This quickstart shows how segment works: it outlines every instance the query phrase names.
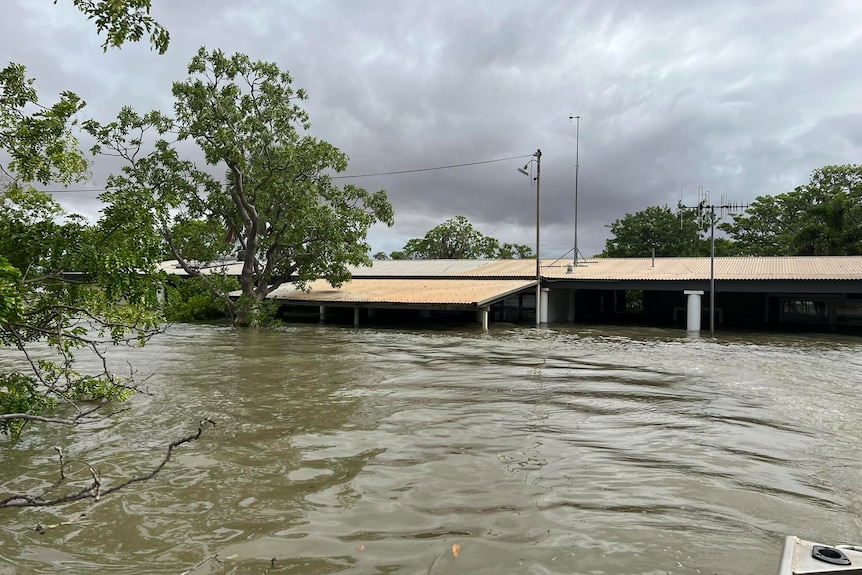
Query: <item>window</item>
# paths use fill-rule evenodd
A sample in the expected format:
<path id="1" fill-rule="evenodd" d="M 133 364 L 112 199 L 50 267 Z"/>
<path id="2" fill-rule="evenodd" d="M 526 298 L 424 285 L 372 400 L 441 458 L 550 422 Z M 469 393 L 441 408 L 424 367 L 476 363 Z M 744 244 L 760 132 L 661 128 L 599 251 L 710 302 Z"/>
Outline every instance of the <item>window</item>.
<path id="1" fill-rule="evenodd" d="M 788 299 L 783 301 L 781 317 L 782 321 L 789 322 L 804 322 L 829 323 L 829 302 L 821 300 Z"/>

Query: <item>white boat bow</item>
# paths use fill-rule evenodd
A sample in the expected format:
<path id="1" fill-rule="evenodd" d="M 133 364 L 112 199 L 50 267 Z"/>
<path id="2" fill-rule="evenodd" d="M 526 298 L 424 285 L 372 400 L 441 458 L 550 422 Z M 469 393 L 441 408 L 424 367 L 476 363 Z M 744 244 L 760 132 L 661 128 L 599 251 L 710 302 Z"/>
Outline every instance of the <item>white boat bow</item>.
<path id="1" fill-rule="evenodd" d="M 788 536 L 785 540 L 778 571 L 778 575 L 829 575 L 839 573 L 843 575 L 862 575 L 862 547 L 853 545 L 840 545 L 830 546 L 800 539 L 794 536 Z"/>

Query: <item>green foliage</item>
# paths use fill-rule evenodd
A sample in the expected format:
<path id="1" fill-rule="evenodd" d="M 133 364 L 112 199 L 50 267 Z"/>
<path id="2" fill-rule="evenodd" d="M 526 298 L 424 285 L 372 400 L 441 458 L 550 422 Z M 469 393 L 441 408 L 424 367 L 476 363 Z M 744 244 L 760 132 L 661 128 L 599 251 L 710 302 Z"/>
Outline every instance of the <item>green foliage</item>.
<path id="1" fill-rule="evenodd" d="M 772 256 L 789 255 L 789 245 L 796 219 L 792 213 L 784 214 L 781 205 L 781 196 L 760 196 L 751 203 L 745 213 L 731 214 L 732 221 L 719 223 L 717 227 L 728 234 L 734 244 L 734 251 L 739 255 L 764 256 Z"/>
<path id="2" fill-rule="evenodd" d="M 401 253 L 408 259 L 504 259 L 527 258 L 532 256 L 532 251 L 527 245 L 500 243 L 497 239 L 485 236 L 480 232 L 463 216 L 458 216 L 444 222 L 431 230 L 421 239 L 415 238 L 408 241 L 401 252 L 395 252 L 391 254 L 392 259 L 401 259 Z"/>
<path id="3" fill-rule="evenodd" d="M 174 224 L 166 238 L 168 240 L 166 254 L 167 259 L 174 259 L 174 248 L 187 259 L 202 265 L 206 265 L 219 261 L 224 261 L 235 251 L 233 243 L 225 240 L 230 236 L 226 232 L 224 225 L 214 220 L 185 220 L 179 219 Z"/>
<path id="4" fill-rule="evenodd" d="M 87 164 L 70 129 L 84 103 L 73 93 L 63 92 L 58 102 L 48 108 L 39 104 L 33 80 L 26 77 L 24 67 L 13 63 L 0 71 L 0 149 L 10 160 L 0 170 L 11 183 L 0 195 L 0 345 L 22 356 L 26 368 L 4 370 L 0 375 L 0 432 L 15 440 L 31 417 L 54 408 L 59 402 L 76 406 L 80 400 L 123 399 L 130 393 L 130 380 L 116 377 L 105 368 L 92 374 L 75 370 L 75 357 L 81 352 L 101 356 L 104 343 L 142 342 L 156 325 L 158 315 L 149 310 L 154 295 L 152 287 L 142 275 L 148 268 L 134 236 L 117 239 L 118 231 L 108 216 L 97 226 L 88 226 L 82 217 L 68 214 L 47 195 L 22 186 L 16 182 L 69 183 L 87 177 Z M 35 359 L 31 350 L 35 344 L 40 350 L 40 357 Z"/>
<path id="5" fill-rule="evenodd" d="M 245 321 L 245 325 L 252 327 L 275 327 L 281 324 L 276 316 L 279 306 L 278 302 L 274 300 L 258 300 L 251 296 L 244 294 L 238 298 L 235 310 L 237 314 L 241 314 Z"/>
<path id="6" fill-rule="evenodd" d="M 709 244 L 703 240 L 693 211 L 681 211 L 678 215 L 666 206 L 652 206 L 613 222 L 609 227 L 613 236 L 606 240 L 606 247 L 600 256 L 618 258 L 652 257 L 654 249 L 656 257 L 685 257 L 709 255 Z"/>
<path id="7" fill-rule="evenodd" d="M 104 218 L 97 226 L 86 225 L 81 218 L 67 214 L 45 193 L 13 187 L 0 195 L 0 319 L 0 345 L 21 355 L 25 368 L 5 370 L 0 376 L 0 431 L 15 439 L 28 419 L 13 415 L 37 416 L 61 403 L 77 406 L 79 401 L 126 399 L 133 389 L 132 380 L 114 375 L 105 366 L 92 372 L 82 372 L 76 369 L 75 358 L 82 353 L 103 357 L 105 346 L 112 344 L 140 345 L 156 330 L 161 316 L 153 309 L 156 304 L 151 262 L 133 247 L 111 240 L 110 221 Z M 35 344 L 42 348 L 37 359 L 30 350 Z"/>
<path id="8" fill-rule="evenodd" d="M 167 279 L 166 286 L 165 316 L 168 321 L 181 322 L 209 321 L 227 317 L 233 319 L 233 314 L 241 312 L 246 319 L 246 325 L 255 327 L 274 326 L 280 323 L 275 319 L 279 304 L 271 300 L 258 301 L 248 296 L 242 296 L 230 307 L 224 299 L 214 294 L 210 286 L 215 286 L 220 293 L 228 293 L 239 290 L 240 284 L 237 278 L 218 273 L 212 273 L 206 276 L 206 283 L 203 276 L 185 278 L 172 276 Z"/>
<path id="9" fill-rule="evenodd" d="M 39 414 L 55 407 L 56 401 L 50 396 L 40 393 L 33 378 L 24 376 L 19 373 L 0 373 L 0 414 L 13 414 L 18 413 Z M 17 440 L 26 422 L 24 419 L 2 419 L 0 423 L 0 434 L 10 437 L 13 441 Z"/>
<path id="10" fill-rule="evenodd" d="M 862 165 L 832 165 L 813 171 L 809 183 L 777 196 L 758 196 L 743 213 L 731 214 L 731 221 L 719 222 L 715 227 L 729 236 L 715 239 L 715 253 L 719 256 L 862 255 Z M 607 240 L 603 257 L 649 257 L 654 246 L 657 256 L 709 256 L 709 240 L 702 237 L 703 232 L 697 226 L 694 211 L 683 211 L 675 215 L 666 207 L 649 207 L 609 225 L 614 237 Z"/>
<path id="11" fill-rule="evenodd" d="M 824 166 L 814 171 L 808 184 L 798 187 L 794 191 L 774 196 L 760 196 L 753 202 L 745 213 L 733 215 L 733 221 L 718 225 L 733 239 L 737 252 L 741 255 L 862 255 L 862 165 Z"/>
<path id="12" fill-rule="evenodd" d="M 22 294 L 19 289 L 21 277 L 20 271 L 12 265 L 4 256 L 0 255 L 0 321 L 11 322 L 15 322 L 20 321 L 23 311 L 23 305 L 24 299 Z M 4 334 L 0 331 L 0 345 L 7 345 L 10 343 L 2 339 Z"/>
<path id="13" fill-rule="evenodd" d="M 109 178 L 110 191 L 101 198 L 128 218 L 157 231 L 188 275 L 200 276 L 209 289 L 225 301 L 238 325 L 247 324 L 247 310 L 200 274 L 194 254 L 200 247 L 174 239 L 174 230 L 195 219 L 222 227 L 224 237 L 237 242 L 243 259 L 240 287 L 246 298 L 258 303 L 287 280 L 301 286 L 321 277 L 337 287 L 350 278 L 348 265 L 370 265 L 366 237 L 369 227 L 378 221 L 391 225 L 393 213 L 384 191 L 373 193 L 352 185 L 336 186 L 330 176 L 347 168 L 347 157 L 335 147 L 306 134 L 310 126 L 308 115 L 298 104 L 307 97 L 303 90 L 293 90 L 291 76 L 273 63 L 254 61 L 241 54 L 230 56 L 201 48 L 189 65 L 189 79 L 173 84 L 175 118 L 156 112 L 140 115 L 126 107 L 111 124 L 86 123 L 87 130 L 99 141 L 96 151 L 106 148 L 128 162 L 120 174 Z M 192 163 L 179 158 L 174 141 L 196 142 L 210 165 L 227 169 L 226 183 L 222 185 Z M 165 137 L 146 145 L 139 135 L 149 131 Z"/>
<path id="14" fill-rule="evenodd" d="M 229 312 L 223 299 L 215 295 L 203 281 L 200 277 L 183 278 L 177 277 L 170 277 L 166 282 L 166 299 L 164 312 L 167 320 L 173 322 L 189 322 L 211 320 L 225 317 Z M 216 285 L 218 290 L 228 292 L 239 289 L 239 281 L 235 278 L 222 275 L 211 275 L 209 279 L 211 285 Z"/>
<path id="15" fill-rule="evenodd" d="M 165 53 L 168 47 L 170 38 L 168 31 L 150 16 L 151 0 L 72 0 L 73 4 L 91 20 L 95 22 L 98 33 L 106 32 L 106 39 L 101 48 L 106 51 L 108 47 L 120 47 L 127 41 L 137 42 L 143 38 L 144 34 L 148 34 L 152 47 L 161 54 Z M 54 0 L 55 5 L 59 0 Z"/>
<path id="16" fill-rule="evenodd" d="M 86 104 L 72 92 L 63 92 L 58 102 L 48 107 L 39 104 L 33 79 L 27 78 L 24 66 L 12 63 L 0 71 L 0 147 L 10 158 L 7 166 L 0 165 L 0 172 L 13 181 L 37 182 L 44 183 L 53 182 L 70 183 L 86 176 L 88 164 L 77 146 L 77 142 L 70 129 L 74 122 L 75 116 Z"/>
<path id="17" fill-rule="evenodd" d="M 736 244 L 731 239 L 716 237 L 714 241 L 715 256 L 720 257 L 737 256 L 742 254 L 738 253 Z M 710 248 L 709 245 L 709 240 L 704 240 L 706 243 L 705 248 L 707 253 L 703 255 L 709 255 Z"/>

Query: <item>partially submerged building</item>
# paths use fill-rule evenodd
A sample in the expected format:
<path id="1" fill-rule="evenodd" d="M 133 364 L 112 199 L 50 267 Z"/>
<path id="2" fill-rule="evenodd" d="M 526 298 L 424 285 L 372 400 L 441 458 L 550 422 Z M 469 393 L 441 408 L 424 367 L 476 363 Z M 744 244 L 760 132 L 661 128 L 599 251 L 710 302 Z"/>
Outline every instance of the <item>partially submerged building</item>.
<path id="1" fill-rule="evenodd" d="M 299 313 L 325 321 L 348 321 L 358 324 L 392 321 L 400 323 L 478 321 L 486 328 L 492 322 L 534 323 L 627 323 L 695 329 L 710 326 L 710 309 L 715 328 L 752 329 L 780 329 L 800 327 L 815 329 L 862 329 L 862 256 L 799 257 L 746 257 L 696 258 L 592 259 L 573 266 L 566 262 L 542 260 L 538 279 L 535 260 L 398 260 L 376 261 L 369 267 L 351 268 L 353 279 L 336 289 L 323 280 L 312 282 L 304 292 L 291 284 L 284 284 L 268 296 L 279 302 L 287 315 Z M 182 275 L 182 271 L 165 262 L 165 271 Z M 232 264 L 223 269 L 238 275 L 240 264 Z"/>

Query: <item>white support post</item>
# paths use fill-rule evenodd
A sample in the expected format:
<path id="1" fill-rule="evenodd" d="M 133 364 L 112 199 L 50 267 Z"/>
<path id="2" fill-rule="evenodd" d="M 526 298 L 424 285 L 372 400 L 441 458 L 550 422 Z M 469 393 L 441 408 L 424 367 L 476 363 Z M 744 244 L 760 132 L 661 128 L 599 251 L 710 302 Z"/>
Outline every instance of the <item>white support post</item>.
<path id="1" fill-rule="evenodd" d="M 549 304 L 549 296 L 550 288 L 541 288 L 541 304 L 540 309 L 541 311 L 540 320 L 542 324 L 548 324 Z"/>
<path id="2" fill-rule="evenodd" d="M 319 307 L 319 322 L 324 323 L 326 320 L 327 314 L 327 310 L 326 306 L 322 305 L 320 306 Z"/>
<path id="3" fill-rule="evenodd" d="M 687 301 L 687 331 L 699 332 L 701 329 L 701 317 L 702 311 L 701 298 L 704 293 L 702 290 L 685 290 L 684 294 L 688 296 Z"/>
<path id="4" fill-rule="evenodd" d="M 354 326 L 359 326 L 360 322 L 360 309 L 361 308 L 357 307 L 354 310 Z"/>

